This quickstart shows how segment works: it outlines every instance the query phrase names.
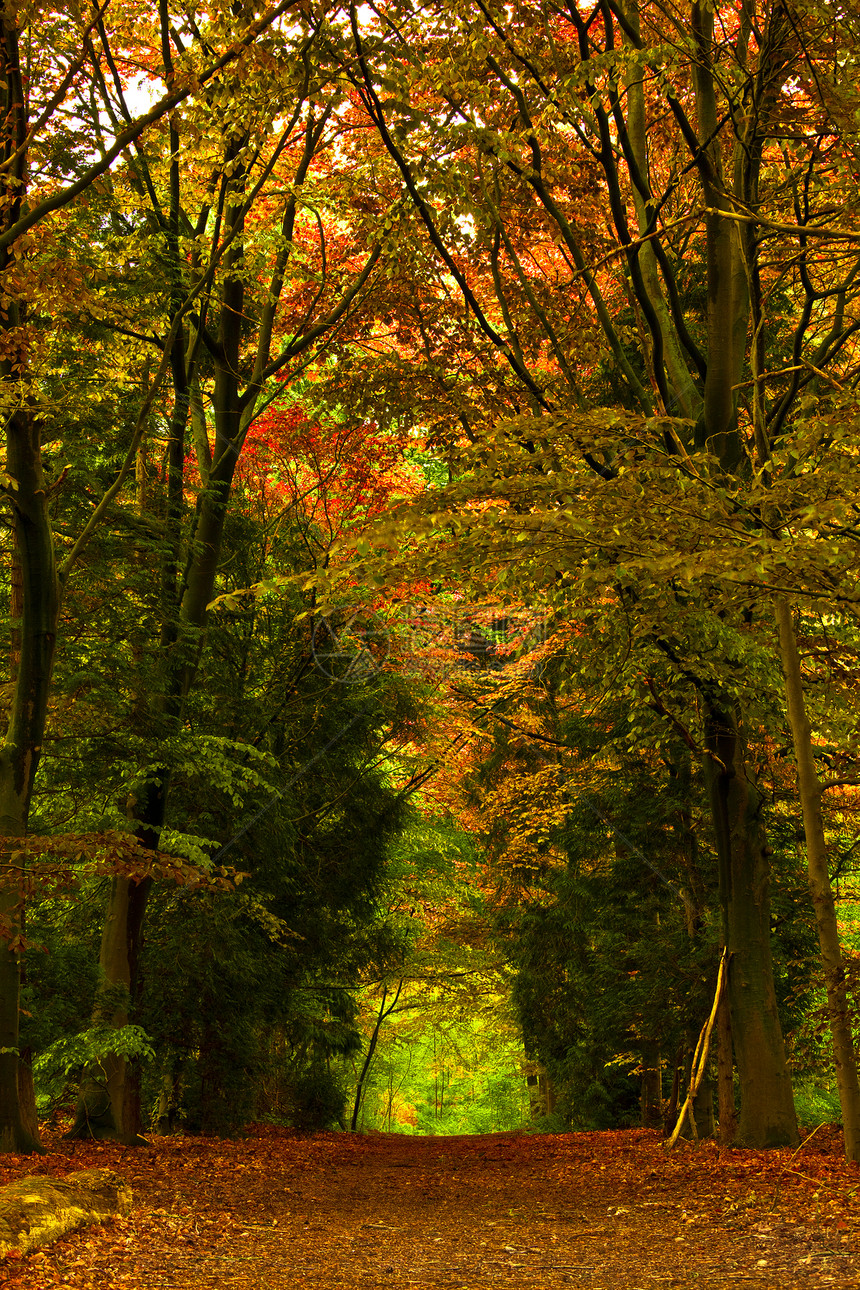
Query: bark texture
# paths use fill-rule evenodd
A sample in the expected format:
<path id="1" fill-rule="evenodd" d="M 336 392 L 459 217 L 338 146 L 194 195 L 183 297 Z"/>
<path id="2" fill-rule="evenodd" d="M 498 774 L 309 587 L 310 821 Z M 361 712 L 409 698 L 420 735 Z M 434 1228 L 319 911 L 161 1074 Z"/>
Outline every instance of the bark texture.
<path id="1" fill-rule="evenodd" d="M 828 1016 L 843 1124 L 846 1160 L 860 1161 L 860 1084 L 852 1032 L 846 975 L 830 878 L 821 802 L 822 789 L 814 759 L 811 727 L 806 709 L 797 641 L 789 603 L 780 596 L 775 605 L 789 718 L 795 753 L 807 852 L 809 886 L 814 908 L 827 994 Z"/>
<path id="2" fill-rule="evenodd" d="M 640 1121 L 643 1128 L 660 1128 L 663 1119 L 662 1106 L 662 1063 L 659 1042 L 643 1041 L 641 1048 Z"/>
<path id="3" fill-rule="evenodd" d="M 31 1152 L 40 1145 L 27 1126 L 31 1115 L 22 1112 L 19 1090 L 19 1008 L 24 917 L 21 884 L 26 859 L 10 840 L 26 837 L 31 797 L 43 741 L 59 611 L 59 586 L 48 506 L 48 491 L 42 468 L 39 420 L 32 406 L 29 365 L 23 335 L 28 320 L 26 301 L 11 294 L 0 315 L 3 342 L 0 372 L 6 402 L 4 499 L 11 514 L 14 547 L 11 610 L 15 622 L 11 639 L 10 675 L 11 687 L 6 728 L 0 741 L 0 836 L 7 840 L 0 852 L 0 919 L 10 933 L 0 946 L 0 1150 Z M 5 99 L 0 128 L 0 161 L 5 169 L 0 185 L 0 230 L 13 226 L 23 208 L 27 190 L 27 99 L 18 48 L 19 28 L 9 5 L 0 13 L 0 93 Z M 15 258 L 11 248 L 0 249 L 0 277 L 9 281 Z"/>
<path id="4" fill-rule="evenodd" d="M 707 746 L 709 755 L 705 760 L 718 853 L 720 895 L 726 948 L 729 955 L 728 992 L 733 1042 L 740 1084 L 741 1109 L 735 1144 L 757 1148 L 796 1145 L 799 1140 L 794 1105 L 774 987 L 770 938 L 769 855 L 761 817 L 762 802 L 745 756 L 744 742 L 736 714 L 711 707 L 707 722 Z"/>
<path id="5" fill-rule="evenodd" d="M 728 995 L 724 990 L 719 1004 L 717 1016 L 717 1088 L 719 1131 L 719 1140 L 722 1145 L 730 1145 L 734 1140 L 737 1130 L 737 1114 L 735 1105 L 734 1082 L 734 1070 L 730 1011 Z"/>
<path id="6" fill-rule="evenodd" d="M 15 1250 L 23 1254 L 53 1243 L 68 1232 L 91 1224 L 100 1223 L 115 1214 L 127 1214 L 131 1206 L 132 1195 L 130 1187 L 119 1175 L 109 1170 L 88 1170 L 73 1173 L 61 1179 L 49 1176 L 29 1177 L 0 1188 L 0 1258 Z"/>

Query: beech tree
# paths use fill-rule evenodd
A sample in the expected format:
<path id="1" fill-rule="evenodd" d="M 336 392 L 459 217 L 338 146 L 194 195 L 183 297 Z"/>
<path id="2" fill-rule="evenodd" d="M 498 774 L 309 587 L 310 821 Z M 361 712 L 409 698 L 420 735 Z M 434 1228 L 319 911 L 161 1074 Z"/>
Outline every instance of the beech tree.
<path id="1" fill-rule="evenodd" d="M 2 59 L 4 103 L 0 145 L 3 182 L 0 269 L 3 275 L 2 366 L 6 454 L 5 496 L 10 508 L 14 544 L 12 618 L 19 623 L 12 640 L 12 691 L 0 765 L 0 826 L 6 839 L 25 836 L 47 712 L 62 591 L 90 536 L 123 483 L 147 423 L 149 410 L 169 363 L 171 344 L 167 345 L 131 434 L 127 456 L 110 488 L 98 502 L 76 540 L 59 559 L 50 517 L 51 491 L 43 471 L 42 440 L 50 414 L 41 394 L 40 367 L 45 358 L 51 318 L 70 283 L 69 268 L 51 254 L 51 219 L 83 197 L 126 149 L 194 93 L 203 92 L 292 6 L 288 2 L 273 6 L 257 16 L 239 11 L 203 46 L 198 66 L 184 66 L 163 95 L 145 112 L 127 112 L 103 138 L 95 156 L 75 129 L 66 129 L 67 111 L 75 121 L 75 105 L 100 95 L 92 64 L 111 59 L 105 15 L 109 7 L 66 6 L 62 14 L 41 5 L 24 9 L 8 2 L 2 5 Z M 6 1150 L 30 1150 L 35 1142 L 33 1126 L 22 1122 L 18 1085 L 18 994 L 21 913 L 18 874 L 24 851 L 7 851 L 2 892 L 3 915 L 9 934 L 0 953 L 0 1142 Z M 110 36 L 120 44 L 131 39 L 134 16 L 122 13 Z M 94 52 L 101 38 L 104 54 Z"/>
<path id="2" fill-rule="evenodd" d="M 814 448 L 830 436 L 830 413 L 852 417 L 857 241 L 843 212 L 856 206 L 853 53 L 841 12 L 824 3 L 799 11 L 779 1 L 741 6 L 598 4 L 506 7 L 477 4 L 387 8 L 374 20 L 354 9 L 355 85 L 412 202 L 425 239 L 458 286 L 476 327 L 508 367 L 521 393 L 508 393 L 522 419 L 494 432 L 479 422 L 471 427 L 477 483 L 456 489 L 438 526 L 440 546 L 456 534 L 455 563 L 524 585 L 523 556 L 531 557 L 527 582 L 562 604 L 580 586 L 609 591 L 698 695 L 702 725 L 697 747 L 707 779 L 719 865 L 734 1048 L 743 1094 L 737 1141 L 762 1146 L 796 1142 L 797 1130 L 772 977 L 768 888 L 769 849 L 751 749 L 757 732 L 731 672 L 745 663 L 728 641 L 761 624 L 771 594 L 838 595 L 822 546 L 811 561 L 819 582 L 801 577 L 798 545 L 812 469 L 826 469 L 825 494 L 835 478 Z M 845 994 L 816 814 L 820 792 L 809 768 L 804 793 L 821 941 L 831 980 L 831 1013 L 850 1158 L 860 1153 L 856 1068 L 845 1031 Z M 714 552 L 726 512 L 744 568 L 738 579 Z M 801 767 L 810 766 L 810 737 L 795 693 L 790 713 Z M 785 674 L 797 690 L 790 612 L 779 607 Z M 709 619 L 725 667 L 696 650 Z M 461 514 L 470 497 L 484 499 L 480 520 Z M 428 570 L 453 567 L 441 554 Z"/>
<path id="3" fill-rule="evenodd" d="M 98 525 L 117 500 L 139 456 L 166 375 L 171 379 L 166 523 L 169 547 L 162 561 L 161 643 L 165 674 L 156 698 L 167 721 L 175 720 L 194 675 L 200 633 L 212 595 L 232 474 L 266 381 L 319 344 L 345 318 L 380 256 L 378 244 L 354 262 L 351 242 L 329 240 L 315 200 L 303 204 L 299 193 L 321 139 L 330 139 L 333 105 L 319 100 L 332 76 L 314 66 L 307 26 L 278 27 L 290 4 L 280 4 L 256 16 L 250 6 L 234 5 L 213 11 L 202 30 L 192 12 L 177 12 L 162 2 L 154 26 L 125 10 L 110 27 L 102 10 L 18 17 L 9 5 L 3 8 L 7 108 L 4 118 L 4 225 L 0 236 L 5 288 L 5 380 L 7 419 L 7 497 L 12 507 L 17 562 L 12 616 L 22 621 L 14 646 L 15 687 L 3 764 L 9 770 L 2 827 L 9 838 L 25 833 L 49 696 L 61 591 Z M 148 234 L 161 248 L 164 277 L 164 332 L 147 334 L 102 291 L 100 305 L 108 325 L 154 351 L 141 367 L 150 390 L 133 422 L 114 479 L 58 562 L 40 448 L 51 396 L 38 364 L 51 340 L 50 311 L 33 321 L 32 306 L 50 307 L 51 272 L 57 270 L 49 223 L 95 189 L 116 191 L 115 163 L 122 153 L 128 161 L 126 190 L 149 202 Z M 130 986 L 148 882 L 117 879 L 106 927 L 102 962 L 106 987 Z M 13 929 L 5 961 L 1 1096 L 8 1148 L 33 1141 L 19 1123 L 16 1071 L 18 941 Z M 196 394 L 196 444 L 202 480 L 189 565 L 181 566 L 185 425 Z M 303 287 L 291 299 L 295 327 L 281 342 L 275 325 L 299 211 L 298 244 L 317 228 L 322 268 L 311 290 L 313 252 L 301 251 Z M 142 842 L 156 844 L 169 768 L 147 767 L 130 808 Z M 281 170 L 280 233 L 251 251 L 245 220 L 281 160 L 293 169 Z M 127 88 L 131 67 L 151 78 L 160 74 L 164 91 L 149 111 L 135 114 Z M 255 346 L 242 352 L 243 320 L 252 282 L 262 294 Z M 70 146 L 61 126 L 65 113 L 92 124 L 97 156 L 87 152 L 81 137 Z M 144 131 L 168 117 L 163 165 Z M 134 227 L 117 208 L 107 214 L 115 234 L 133 240 Z M 199 164 L 210 168 L 193 193 L 183 194 L 183 175 Z M 6 883 L 6 920 L 18 918 L 18 883 Z M 70 274 L 60 272 L 53 284 L 56 311 Z M 211 393 L 213 410 L 210 440 L 202 400 Z M 179 136 L 186 128 L 200 145 L 196 157 Z M 272 119 L 285 99 L 289 107 L 273 133 Z M 113 271 L 101 263 L 93 280 L 110 279 Z M 278 34 L 264 49 L 257 39 L 267 30 Z M 225 72 L 236 61 L 242 64 L 241 81 Z M 122 1063 L 108 1082 L 122 1084 Z M 178 105 L 194 100 L 185 116 Z M 122 1025 L 125 1006 L 113 1018 Z"/>
<path id="4" fill-rule="evenodd" d="M 355 581 L 356 525 L 375 527 L 389 491 L 357 459 L 382 459 L 393 473 L 409 434 L 426 436 L 437 484 L 398 530 L 393 580 L 552 606 L 571 627 L 567 666 L 574 673 L 583 633 L 611 618 L 624 649 L 594 661 L 591 680 L 630 708 L 628 749 L 654 748 L 660 730 L 699 764 L 718 867 L 733 1043 L 743 1095 L 737 1141 L 762 1146 L 794 1142 L 796 1127 L 772 972 L 769 893 L 775 743 L 792 730 L 849 1156 L 860 1155 L 860 1099 L 828 867 L 825 791 L 856 780 L 852 729 L 842 720 L 825 754 L 818 731 L 835 729 L 814 670 L 855 608 L 858 267 L 855 19 L 827 1 L 743 0 L 740 9 L 700 2 L 509 5 L 473 0 L 322 10 L 282 3 L 259 15 L 252 4 L 133 6 L 109 0 L 99 8 L 2 7 L 6 106 L 2 127 L 2 348 L 12 632 L 8 730 L 0 757 L 0 829 L 7 842 L 0 908 L 9 948 L 0 954 L 0 1143 L 10 1150 L 34 1144 L 22 1120 L 17 1008 L 25 839 L 52 698 L 58 631 L 86 613 L 85 561 L 104 560 L 101 587 L 129 586 L 128 605 L 113 611 L 91 593 L 92 622 L 113 620 L 135 755 L 111 818 L 155 864 L 166 835 L 205 865 L 206 840 L 179 837 L 184 787 L 177 767 L 205 760 L 195 721 L 222 666 L 206 648 L 213 600 L 256 620 L 224 562 L 236 481 L 266 434 L 284 434 L 271 473 L 288 480 L 307 567 L 278 576 L 307 577 L 297 638 L 305 667 L 324 596 L 340 577 L 350 604 L 373 595 Z M 150 876 L 138 868 L 115 875 L 105 922 L 95 1020 L 121 1030 L 132 1019 Z M 76 1130 L 135 1139 L 138 1107 L 120 1055 L 86 1077 Z M 295 409 L 328 402 L 328 419 L 307 420 L 302 461 Z M 223 741 L 224 765 L 251 763 L 236 729 Z M 260 762 L 235 791 L 252 797 L 276 764 Z M 69 655 L 92 666 L 93 647 L 68 643 Z M 250 645 L 236 665 L 254 667 Z"/>
<path id="5" fill-rule="evenodd" d="M 157 612 L 160 622 L 150 704 L 163 740 L 180 732 L 189 692 L 197 681 L 202 637 L 217 584 L 223 533 L 236 467 L 257 411 L 289 388 L 289 377 L 318 363 L 331 338 L 350 317 L 380 257 L 381 245 L 345 197 L 329 195 L 319 184 L 338 135 L 336 70 L 319 58 L 315 36 L 301 22 L 219 84 L 218 93 L 202 94 L 185 114 L 170 117 L 167 155 L 161 159 L 138 147 L 129 159 L 125 185 L 141 208 L 142 227 L 127 230 L 131 244 L 141 234 L 164 266 L 165 336 L 151 342 L 170 364 L 164 526 Z M 118 986 L 133 997 L 149 882 L 116 878 L 107 912 L 101 959 L 102 988 L 95 1014 L 121 1028 L 128 1021 L 128 1003 L 116 1004 Z M 75 1133 L 115 1134 L 134 1141 L 137 1115 L 135 1099 L 126 1097 L 126 1062 L 118 1056 L 91 1069 L 82 1092 Z M 145 846 L 157 848 L 169 794 L 171 763 L 156 756 L 142 768 L 128 800 L 128 816 Z M 191 12 L 180 25 L 162 3 L 155 35 L 167 86 L 212 38 L 200 30 Z M 122 80 L 105 47 L 104 104 L 118 120 L 129 115 Z M 186 524 L 189 490 L 196 489 L 195 510 Z M 145 488 L 134 504 L 147 515 Z M 185 443 L 191 434 L 197 478 Z"/>

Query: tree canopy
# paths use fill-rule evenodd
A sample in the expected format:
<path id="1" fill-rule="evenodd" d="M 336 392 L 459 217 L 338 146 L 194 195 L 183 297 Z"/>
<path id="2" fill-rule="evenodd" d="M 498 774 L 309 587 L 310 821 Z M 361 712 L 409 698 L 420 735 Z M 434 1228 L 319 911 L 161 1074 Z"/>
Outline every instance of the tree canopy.
<path id="1" fill-rule="evenodd" d="M 803 1081 L 837 1088 L 849 1160 L 860 1159 L 851 874 L 855 873 L 858 337 L 860 327 L 857 19 L 832 1 L 513 3 L 473 0 L 331 6 L 289 3 L 15 5 L 2 3 L 4 112 L 0 137 L 0 369 L 3 416 L 5 731 L 0 756 L 0 1146 L 14 1152 L 38 1145 L 35 1106 L 76 1096 L 73 1134 L 136 1141 L 151 1125 L 225 1131 L 263 1114 L 306 1127 L 397 1119 L 417 1127 L 462 1124 L 468 1087 L 484 1126 L 527 1115 L 549 1126 L 667 1125 L 689 1100 L 689 1132 L 762 1148 L 799 1141 L 794 1091 Z M 494 1085 L 480 1071 L 491 1053 L 504 1069 Z"/>

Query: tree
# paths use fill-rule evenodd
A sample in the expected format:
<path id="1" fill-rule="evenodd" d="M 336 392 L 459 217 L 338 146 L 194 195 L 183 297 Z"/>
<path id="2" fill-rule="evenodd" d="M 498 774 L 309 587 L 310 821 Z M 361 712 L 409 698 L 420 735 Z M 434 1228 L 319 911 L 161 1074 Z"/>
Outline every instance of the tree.
<path id="1" fill-rule="evenodd" d="M 685 563 L 698 541 L 713 549 L 716 535 L 699 521 L 692 541 L 679 547 L 650 488 L 650 466 L 662 457 L 678 483 L 669 514 L 690 509 L 682 491 L 692 478 L 699 508 L 710 493 L 731 495 L 736 541 L 759 554 L 768 532 L 756 507 L 759 486 L 775 482 L 789 444 L 806 438 L 804 403 L 853 365 L 854 253 L 841 260 L 838 248 L 853 234 L 828 221 L 833 184 L 856 202 L 851 166 L 854 132 L 826 5 L 797 15 L 781 3 L 743 6 L 739 17 L 708 5 L 626 7 L 604 0 L 589 11 L 561 4 L 541 13 L 480 3 L 466 8 L 438 6 L 432 22 L 405 6 L 374 23 L 354 13 L 358 90 L 410 195 L 427 239 L 459 286 L 477 327 L 506 362 L 535 413 L 486 441 L 476 495 L 499 504 L 476 519 L 441 515 L 441 541 L 456 532 L 460 565 L 504 577 L 516 550 L 518 583 L 526 552 L 534 557 L 534 583 L 562 603 L 565 582 L 610 589 L 699 694 L 705 721 L 701 747 L 719 856 L 734 1042 L 743 1092 L 739 1140 L 760 1146 L 796 1141 L 796 1127 L 774 992 L 769 948 L 768 851 L 752 764 L 754 728 L 730 680 L 693 652 L 696 610 L 731 635 L 760 610 L 771 563 L 747 600 L 703 558 L 694 612 L 687 601 Z M 566 335 L 573 300 L 591 318 L 591 344 L 578 364 Z M 610 215 L 598 248 L 588 221 L 594 181 Z M 387 34 L 401 56 L 377 71 L 375 43 Z M 802 110 L 816 114 L 816 133 L 795 129 Z M 661 567 L 669 594 L 642 584 Z M 633 517 L 636 490 L 649 515 L 646 526 Z M 463 31 L 460 55 L 451 55 L 450 29 Z M 451 217 L 442 208 L 452 186 L 460 199 Z M 488 536 L 488 521 L 505 524 L 503 541 Z M 615 417 L 595 414 L 595 403 L 616 405 Z M 577 426 L 564 456 L 558 438 Z M 454 493 L 462 511 L 468 486 Z"/>
<path id="2" fill-rule="evenodd" d="M 148 27 L 110 39 L 104 23 L 96 20 L 85 39 L 87 75 L 82 77 L 79 112 L 92 117 L 95 137 L 103 135 L 102 117 L 114 122 L 124 145 L 132 145 L 125 176 L 109 175 L 105 251 L 122 248 L 130 264 L 145 253 L 164 283 L 164 332 L 153 334 L 128 312 L 130 293 L 141 285 L 99 265 L 109 279 L 96 300 L 104 328 L 154 348 L 158 374 L 152 394 L 131 433 L 104 507 L 111 501 L 139 514 L 138 532 L 152 521 L 144 488 L 133 503 L 121 491 L 135 462 L 146 472 L 146 450 L 139 451 L 162 376 L 169 370 L 173 394 L 166 412 L 168 449 L 159 586 L 158 637 L 145 651 L 159 662 L 139 688 L 152 687 L 151 713 L 166 739 L 181 725 L 183 707 L 195 677 L 200 640 L 215 587 L 223 529 L 236 463 L 267 384 L 276 374 L 311 364 L 330 334 L 343 324 L 373 271 L 381 248 L 356 246 L 356 224 L 333 231 L 330 199 L 301 194 L 319 149 L 330 146 L 338 130 L 331 72 L 315 63 L 308 28 L 282 26 L 264 50 L 253 39 L 288 8 L 283 5 L 246 26 L 241 6 L 213 12 L 202 31 L 192 12 L 176 17 L 162 4 L 147 48 Z M 101 951 L 106 1003 L 97 1000 L 96 1011 L 124 1025 L 129 1010 L 116 1004 L 118 986 L 133 996 L 135 968 L 149 883 L 116 877 Z M 170 112 L 165 152 L 122 123 L 133 120 L 126 88 L 128 57 L 122 39 L 140 42 L 144 67 L 160 61 L 166 90 L 161 115 Z M 143 766 L 128 807 L 142 841 L 155 848 L 163 820 L 171 767 L 154 760 Z M 191 534 L 187 525 L 186 426 L 191 409 L 200 474 Z M 127 1137 L 135 1131 L 123 1112 L 124 1063 L 119 1059 L 107 1073 L 113 1123 Z M 93 182 L 105 173 L 120 149 L 107 142 L 102 161 L 87 172 Z M 226 44 L 231 55 L 213 61 L 220 78 L 215 86 L 212 50 Z M 185 114 L 177 108 L 195 85 L 200 88 Z M 272 201 L 278 204 L 279 233 L 271 233 Z M 242 55 L 241 77 L 223 70 Z M 248 223 L 255 204 L 261 208 L 261 223 Z M 256 314 L 253 335 L 247 337 L 245 319 Z M 211 403 L 211 439 L 205 404 Z M 273 134 L 274 115 L 285 112 Z"/>
<path id="3" fill-rule="evenodd" d="M 375 665 L 360 676 L 338 674 L 339 663 L 314 649 L 305 591 L 309 552 L 333 537 L 318 526 L 319 514 L 340 514 L 341 487 L 352 500 L 352 482 L 336 471 L 314 476 L 322 444 L 321 428 L 292 409 L 253 429 L 237 473 L 225 522 L 218 599 L 211 609 L 199 665 L 207 687 L 188 692 L 182 728 L 167 734 L 140 703 L 140 690 L 157 669 L 144 670 L 135 643 L 135 617 L 158 604 L 158 588 L 107 523 L 90 551 L 111 557 L 88 567 L 81 612 L 94 600 L 106 613 L 87 626 L 95 638 L 76 633 L 78 656 L 60 658 L 55 682 L 61 701 L 48 740 L 42 818 L 71 814 L 78 825 L 122 827 L 125 798 L 137 781 L 142 760 L 154 755 L 171 767 L 171 786 L 159 839 L 161 849 L 189 851 L 196 859 L 198 881 L 179 889 L 172 883 L 153 883 L 133 1022 L 149 1037 L 150 1059 L 142 1063 L 143 1111 L 162 1125 L 182 1123 L 224 1133 L 264 1114 L 299 1116 L 304 1098 L 316 1099 L 326 1072 L 357 1045 L 354 992 L 359 978 L 387 970 L 399 952 L 399 933 L 386 915 L 383 893 L 389 855 L 409 801 L 409 771 L 399 772 L 398 745 L 421 730 L 417 697 L 397 676 Z M 44 992 L 84 939 L 93 937 L 92 909 L 82 937 L 63 903 L 38 908 L 39 930 L 60 962 L 48 968 L 34 955 L 28 997 L 42 1024 L 30 1034 L 50 1054 L 69 1053 L 66 1036 L 46 1030 L 50 1011 Z M 371 498 L 391 484 L 381 452 L 372 468 L 359 456 Z M 240 868 L 241 885 L 213 888 L 205 874 L 219 871 L 222 857 Z M 119 626 L 108 617 L 118 567 L 126 573 L 120 608 L 131 613 Z M 296 576 L 288 590 L 250 597 L 246 588 L 272 582 L 275 574 Z M 102 634 L 105 642 L 98 660 L 105 688 L 83 664 Z M 104 895 L 91 880 L 77 899 L 103 905 Z M 130 1057 L 117 1040 L 114 1054 L 99 1053 L 98 1067 Z M 86 1035 L 106 1028 L 96 1015 Z M 66 710 L 66 697 L 77 711 L 76 726 Z M 338 536 L 348 541 L 349 514 Z M 86 1081 L 95 1103 L 96 1081 Z"/>
<path id="4" fill-rule="evenodd" d="M 21 622 L 12 643 L 13 690 L 0 764 L 0 826 L 6 838 L 25 835 L 47 712 L 62 591 L 86 543 L 127 474 L 167 361 L 158 369 L 132 435 L 132 446 L 119 475 L 96 506 L 63 563 L 58 562 L 50 515 L 51 494 L 43 473 L 42 436 L 47 413 L 39 383 L 38 361 L 46 330 L 38 315 L 42 283 L 49 281 L 50 239 L 43 236 L 53 215 L 87 194 L 122 152 L 196 90 L 211 83 L 287 11 L 289 4 L 276 5 L 209 47 L 201 66 L 175 80 L 167 94 L 146 112 L 123 119 L 95 161 L 58 126 L 65 105 L 86 97 L 92 84 L 84 68 L 93 58 L 93 40 L 97 29 L 106 40 L 102 11 L 86 17 L 75 6 L 63 16 L 49 11 L 24 14 L 8 2 L 2 5 L 2 45 L 4 104 L 0 158 L 3 178 L 0 265 L 4 283 L 2 371 L 6 436 L 6 499 L 11 508 L 14 539 L 12 620 Z M 32 1129 L 22 1123 L 18 1092 L 18 1019 L 20 904 L 15 861 L 7 859 L 2 895 L 3 914 L 13 930 L 0 955 L 0 1143 L 6 1149 L 30 1149 L 36 1144 Z"/>

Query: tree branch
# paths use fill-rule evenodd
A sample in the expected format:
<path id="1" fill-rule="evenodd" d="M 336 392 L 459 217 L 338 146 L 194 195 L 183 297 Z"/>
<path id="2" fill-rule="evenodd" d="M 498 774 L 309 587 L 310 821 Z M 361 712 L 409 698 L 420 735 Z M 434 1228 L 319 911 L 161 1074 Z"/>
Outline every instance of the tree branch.
<path id="1" fill-rule="evenodd" d="M 200 74 L 196 81 L 163 97 L 151 110 L 138 118 L 127 129 L 117 136 L 102 158 L 91 166 L 74 182 L 33 206 L 10 227 L 0 233 L 0 251 L 4 250 L 48 215 L 66 206 L 110 168 L 113 161 L 151 125 L 155 123 L 213 78 L 233 61 L 265 30 L 279 17 L 297 5 L 297 0 L 283 0 L 280 4 L 269 10 L 252 24 L 242 38 L 234 42 L 214 64 Z"/>

